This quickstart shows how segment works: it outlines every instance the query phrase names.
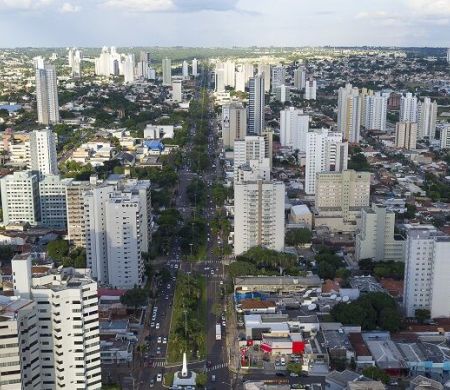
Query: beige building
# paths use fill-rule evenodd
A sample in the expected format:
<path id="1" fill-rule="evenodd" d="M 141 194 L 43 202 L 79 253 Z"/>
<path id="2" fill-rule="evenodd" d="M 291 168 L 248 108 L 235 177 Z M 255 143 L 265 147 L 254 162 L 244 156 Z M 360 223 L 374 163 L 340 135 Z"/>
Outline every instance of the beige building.
<path id="1" fill-rule="evenodd" d="M 85 221 L 84 212 L 83 193 L 91 188 L 90 182 L 86 181 L 74 181 L 66 186 L 66 202 L 67 220 L 68 240 L 77 247 L 86 247 Z"/>
<path id="2" fill-rule="evenodd" d="M 352 231 L 356 230 L 356 221 L 360 216 L 362 207 L 368 207 L 370 203 L 370 182 L 371 174 L 368 172 L 357 172 L 353 170 L 348 170 L 341 172 L 331 172 L 317 173 L 316 180 L 315 209 L 317 214 L 315 220 L 315 226 L 323 225 L 328 226 L 333 230 Z"/>
<path id="3" fill-rule="evenodd" d="M 418 130 L 417 123 L 407 122 L 399 122 L 396 124 L 395 135 L 395 147 L 398 148 L 410 150 L 416 148 L 417 132 Z"/>
<path id="4" fill-rule="evenodd" d="M 246 136 L 247 124 L 247 112 L 241 103 L 232 103 L 222 106 L 222 134 L 223 144 L 225 148 L 232 148 L 235 140 L 242 140 Z"/>
<path id="5" fill-rule="evenodd" d="M 313 222 L 313 218 L 312 213 L 306 205 L 296 205 L 291 208 L 289 218 L 289 223 L 292 224 L 299 225 L 303 225 L 305 228 L 312 229 Z"/>

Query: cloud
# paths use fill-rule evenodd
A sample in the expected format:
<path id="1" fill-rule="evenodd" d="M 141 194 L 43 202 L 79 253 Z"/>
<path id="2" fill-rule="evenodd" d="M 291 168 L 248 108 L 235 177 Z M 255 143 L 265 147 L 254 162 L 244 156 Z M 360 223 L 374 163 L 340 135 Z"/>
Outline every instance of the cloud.
<path id="1" fill-rule="evenodd" d="M 408 0 L 407 5 L 412 11 L 418 15 L 427 16 L 434 16 L 441 20 L 444 17 L 450 17 L 450 0 Z"/>
<path id="2" fill-rule="evenodd" d="M 206 10 L 221 11 L 225 11 L 232 10 L 236 9 L 236 7 L 238 0 L 173 0 L 174 3 L 177 10 L 181 11 L 190 12 Z"/>
<path id="3" fill-rule="evenodd" d="M 66 2 L 61 6 L 60 11 L 62 13 L 75 13 L 80 11 L 82 7 Z"/>
<path id="4" fill-rule="evenodd" d="M 106 7 L 113 9 L 120 9 L 132 12 L 195 12 L 207 10 L 210 11 L 222 11 L 235 10 L 238 0 L 106 0 L 101 4 Z"/>
<path id="5" fill-rule="evenodd" d="M 42 8 L 51 4 L 54 0 L 0 0 L 0 12 L 3 10 L 32 10 Z"/>

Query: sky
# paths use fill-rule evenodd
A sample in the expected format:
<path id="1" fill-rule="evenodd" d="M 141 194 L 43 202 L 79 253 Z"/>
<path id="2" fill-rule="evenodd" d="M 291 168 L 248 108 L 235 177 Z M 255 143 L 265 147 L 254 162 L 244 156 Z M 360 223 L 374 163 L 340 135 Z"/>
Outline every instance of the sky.
<path id="1" fill-rule="evenodd" d="M 385 46 L 415 46 L 450 47 L 450 0 L 0 0 L 0 47 L 58 47 L 77 46 L 81 47 L 120 46 L 189 46 L 193 47 L 270 46 L 360 46 L 364 45 Z"/>

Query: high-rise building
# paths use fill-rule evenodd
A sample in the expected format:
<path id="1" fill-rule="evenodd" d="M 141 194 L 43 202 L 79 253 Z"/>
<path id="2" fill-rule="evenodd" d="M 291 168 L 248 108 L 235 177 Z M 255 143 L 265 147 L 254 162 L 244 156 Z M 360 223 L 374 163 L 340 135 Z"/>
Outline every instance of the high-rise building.
<path id="1" fill-rule="evenodd" d="M 66 211 L 67 215 L 66 217 L 67 223 L 68 239 L 71 244 L 77 247 L 86 247 L 85 217 L 84 214 L 84 193 L 90 189 L 91 185 L 89 181 L 72 181 L 65 186 L 66 196 Z"/>
<path id="2" fill-rule="evenodd" d="M 59 175 L 44 175 L 39 182 L 39 196 L 41 217 L 40 219 L 43 226 L 50 228 L 62 230 L 66 230 L 67 226 L 66 192 L 66 187 L 70 184 L 73 179 L 61 179 Z"/>
<path id="3" fill-rule="evenodd" d="M 305 67 L 301 66 L 294 70 L 294 78 L 293 82 L 294 86 L 295 89 L 300 90 L 304 89 L 306 85 L 306 71 Z"/>
<path id="4" fill-rule="evenodd" d="M 431 318 L 444 317 L 450 317 L 450 301 L 448 298 L 448 287 L 450 284 L 450 237 L 445 235 L 432 226 L 426 225 L 420 225 L 418 226 L 410 226 L 407 230 L 407 238 L 404 258 L 405 264 L 405 270 L 403 300 L 403 304 L 405 311 L 407 317 L 414 317 L 417 309 L 421 309 L 430 310 Z"/>
<path id="5" fill-rule="evenodd" d="M 311 195 L 315 193 L 316 189 L 316 175 L 320 172 L 339 172 L 347 169 L 348 151 L 348 143 L 342 141 L 342 134 L 339 132 L 330 132 L 326 129 L 316 129 L 308 132 L 306 136 L 306 156 L 305 179 L 305 193 Z"/>
<path id="6" fill-rule="evenodd" d="M 448 48 L 447 51 L 447 63 L 450 63 L 450 48 Z"/>
<path id="7" fill-rule="evenodd" d="M 260 246 L 279 251 L 283 250 L 284 246 L 285 228 L 285 185 L 281 182 L 267 182 L 260 180 L 255 181 L 239 183 L 234 184 L 234 193 L 235 205 L 240 205 L 235 210 L 234 224 L 235 228 L 234 235 L 234 251 L 235 255 L 241 254 L 253 247 Z"/>
<path id="8" fill-rule="evenodd" d="M 287 147 L 304 152 L 306 151 L 306 137 L 309 130 L 309 115 L 303 113 L 303 110 L 290 107 L 280 111 L 280 141 L 282 146 Z"/>
<path id="9" fill-rule="evenodd" d="M 358 143 L 360 139 L 360 135 L 362 111 L 362 100 L 358 88 L 354 88 L 351 84 L 347 84 L 343 87 L 339 88 L 338 93 L 338 108 L 337 117 L 338 115 L 337 123 L 338 131 L 342 133 L 344 139 L 352 143 Z"/>
<path id="10" fill-rule="evenodd" d="M 123 66 L 124 82 L 127 83 L 133 83 L 135 80 L 135 59 L 134 54 L 128 54 L 123 62 Z"/>
<path id="11" fill-rule="evenodd" d="M 57 79 L 56 70 L 53 65 L 46 64 L 43 68 L 36 69 L 36 93 L 38 117 L 38 122 L 45 125 L 56 124 L 60 121 L 59 113 L 59 109 L 57 85 Z"/>
<path id="12" fill-rule="evenodd" d="M 386 130 L 387 106 L 388 94 L 382 94 L 379 92 L 375 92 L 374 94 L 365 96 L 365 128 L 372 130 L 379 130 L 383 131 Z"/>
<path id="13" fill-rule="evenodd" d="M 224 82 L 225 86 L 230 86 L 228 87 L 234 88 L 235 86 L 235 74 L 236 66 L 234 62 L 229 60 L 228 60 L 223 64 L 224 74 Z"/>
<path id="14" fill-rule="evenodd" d="M 182 81 L 177 79 L 172 81 L 172 100 L 175 102 L 182 102 Z"/>
<path id="15" fill-rule="evenodd" d="M 225 90 L 225 70 L 222 68 L 216 68 L 215 73 L 215 92 L 224 92 Z"/>
<path id="16" fill-rule="evenodd" d="M 361 220 L 359 232 L 356 236 L 355 253 L 355 257 L 357 261 L 364 259 L 372 259 L 376 261 L 403 261 L 405 241 L 401 238 L 396 239 L 395 230 L 395 212 L 381 205 L 373 204 L 372 207 L 364 208 L 361 213 Z"/>
<path id="17" fill-rule="evenodd" d="M 370 182 L 371 174 L 368 172 L 357 172 L 353 170 L 345 170 L 341 172 L 321 172 L 316 175 L 316 183 L 315 204 L 316 212 L 323 218 L 327 216 L 331 218 L 341 217 L 345 223 L 347 222 L 355 224 L 360 215 L 362 208 L 370 206 Z"/>
<path id="18" fill-rule="evenodd" d="M 418 125 L 417 138 L 421 140 L 422 139 L 427 138 L 431 140 L 435 138 L 437 115 L 438 108 L 436 100 L 433 103 L 429 97 L 425 97 L 423 102 L 418 102 Z"/>
<path id="19" fill-rule="evenodd" d="M 188 63 L 185 59 L 182 64 L 182 75 L 184 79 L 188 79 L 189 77 L 189 68 Z"/>
<path id="20" fill-rule="evenodd" d="M 195 77 L 199 76 L 198 75 L 198 61 L 195 57 L 192 61 L 192 75 Z"/>
<path id="21" fill-rule="evenodd" d="M 281 65 L 277 65 L 272 68 L 271 79 L 271 85 L 272 91 L 274 94 L 278 87 L 282 86 L 280 85 L 285 85 L 286 81 L 286 71 L 285 67 Z"/>
<path id="22" fill-rule="evenodd" d="M 400 107 L 399 122 L 409 122 L 416 123 L 418 119 L 417 114 L 417 110 L 418 106 L 417 97 L 410 93 L 406 93 L 406 95 L 402 95 L 400 99 Z"/>
<path id="23" fill-rule="evenodd" d="M 405 122 L 397 122 L 395 132 L 395 147 L 403 149 L 411 150 L 416 148 L 417 127 L 417 123 Z"/>
<path id="24" fill-rule="evenodd" d="M 72 77 L 76 78 L 80 78 L 81 76 L 81 70 L 82 52 L 79 50 L 75 48 L 71 48 L 68 52 L 68 62 L 69 66 L 71 69 Z"/>
<path id="25" fill-rule="evenodd" d="M 264 90 L 265 94 L 270 92 L 271 82 L 271 68 L 270 64 L 264 64 L 260 63 L 259 65 L 258 63 L 258 73 L 257 71 L 258 76 L 264 75 Z M 253 78 L 253 74 L 249 76 Z M 245 81 L 248 82 L 248 79 Z"/>
<path id="26" fill-rule="evenodd" d="M 316 100 L 317 82 L 311 77 L 306 81 L 305 88 L 304 99 L 307 100 Z"/>
<path id="27" fill-rule="evenodd" d="M 277 88 L 275 92 L 275 99 L 283 103 L 290 101 L 291 99 L 290 87 L 286 85 L 282 85 L 278 87 Z"/>
<path id="28" fill-rule="evenodd" d="M 40 217 L 39 198 L 39 192 L 38 175 L 31 171 L 15 171 L 15 172 L 0 179 L 2 207 L 3 215 L 3 222 L 6 226 L 11 223 L 28 223 L 31 225 L 37 225 Z"/>
<path id="29" fill-rule="evenodd" d="M 247 133 L 250 135 L 260 135 L 265 127 L 264 106 L 265 108 L 264 80 L 264 75 L 261 75 L 250 78 L 249 83 L 249 94 L 248 117 L 248 129 Z"/>
<path id="30" fill-rule="evenodd" d="M 94 278 L 101 282 L 120 288 L 131 288 L 135 285 L 141 285 L 143 281 L 143 262 L 141 253 L 148 251 L 151 234 L 151 214 L 150 181 L 129 181 L 116 185 L 107 183 L 96 187 L 84 193 L 84 207 L 87 262 L 93 273 Z"/>
<path id="31" fill-rule="evenodd" d="M 246 82 L 247 81 L 245 78 L 246 74 L 245 73 L 242 69 L 238 69 L 235 73 L 235 89 L 236 91 L 245 92 Z"/>
<path id="32" fill-rule="evenodd" d="M 231 103 L 222 106 L 222 134 L 223 146 L 226 148 L 234 148 L 234 141 L 242 139 L 246 136 L 247 124 L 247 112 L 241 103 Z"/>
<path id="33" fill-rule="evenodd" d="M 171 86 L 172 82 L 172 68 L 171 59 L 165 57 L 162 61 L 162 82 L 163 86 Z"/>
<path id="34" fill-rule="evenodd" d="M 35 69 L 43 69 L 45 65 L 45 63 L 44 58 L 41 56 L 37 56 L 33 58 L 33 62 Z"/>
<path id="35" fill-rule="evenodd" d="M 247 136 L 243 139 L 234 141 L 234 177 L 236 182 L 238 178 L 238 170 L 241 166 L 251 164 L 254 172 L 257 172 L 258 178 L 262 178 L 266 180 L 270 180 L 271 158 L 269 149 L 266 138 L 263 136 Z"/>
<path id="36" fill-rule="evenodd" d="M 445 124 L 441 127 L 440 136 L 440 148 L 443 149 L 450 149 L 450 124 Z"/>
<path id="37" fill-rule="evenodd" d="M 43 175 L 58 175 L 57 157 L 56 144 L 57 136 L 51 129 L 47 128 L 42 130 L 34 130 L 30 136 L 30 149 L 31 169 L 37 172 L 40 178 Z"/>
<path id="38" fill-rule="evenodd" d="M 36 306 L 36 325 L 32 328 L 28 337 L 32 337 L 37 333 L 38 340 L 32 341 L 28 346 L 30 351 L 39 351 L 40 363 L 40 371 L 35 371 L 27 380 L 35 381 L 39 375 L 43 383 L 40 389 L 82 388 L 89 390 L 97 390 L 101 388 L 100 342 L 99 333 L 97 283 L 91 279 L 89 275 L 90 271 L 68 268 L 53 270 L 39 277 L 32 277 L 32 259 L 30 254 L 15 255 L 12 261 L 14 295 L 33 300 Z M 28 366 L 39 360 L 21 362 Z M 23 388 L 30 389 L 35 387 L 28 386 Z M 27 343 L 25 338 L 20 344 Z"/>
<path id="39" fill-rule="evenodd" d="M 8 297 L 0 294 L 0 306 L 2 310 L 0 317 L 2 325 L 0 328 L 0 349 L 2 352 L 2 362 L 0 366 L 0 386 L 5 389 L 40 389 L 47 388 L 42 385 L 41 366 L 41 361 L 39 342 L 38 322 L 36 304 L 33 300 L 16 297 Z"/>

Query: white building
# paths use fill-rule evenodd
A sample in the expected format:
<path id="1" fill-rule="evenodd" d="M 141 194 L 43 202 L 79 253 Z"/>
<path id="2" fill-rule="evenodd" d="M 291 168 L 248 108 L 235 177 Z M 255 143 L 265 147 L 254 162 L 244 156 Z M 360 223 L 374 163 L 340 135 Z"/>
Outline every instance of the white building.
<path id="1" fill-rule="evenodd" d="M 135 80 L 135 58 L 134 54 L 127 54 L 123 63 L 123 68 L 124 82 L 127 83 L 133 83 Z"/>
<path id="2" fill-rule="evenodd" d="M 352 143 L 358 143 L 360 139 L 360 135 L 362 112 L 362 98 L 358 89 L 350 84 L 346 84 L 345 86 L 338 89 L 338 102 L 337 121 L 338 131 L 343 134 L 343 139 L 347 140 Z"/>
<path id="3" fill-rule="evenodd" d="M 402 239 L 395 239 L 395 212 L 388 210 L 385 206 L 373 204 L 371 208 L 364 208 L 361 213 L 361 222 L 359 232 L 356 236 L 355 253 L 356 260 L 367 259 L 372 259 L 376 261 L 404 261 L 404 245 L 405 241 Z"/>
<path id="4" fill-rule="evenodd" d="M 47 64 L 42 68 L 36 69 L 36 94 L 37 104 L 38 122 L 45 125 L 56 124 L 60 122 L 59 111 L 56 68 L 52 65 Z"/>
<path id="5" fill-rule="evenodd" d="M 174 126 L 172 125 L 157 125 L 147 124 L 145 128 L 144 129 L 144 138 L 147 139 L 173 138 L 174 134 Z"/>
<path id="6" fill-rule="evenodd" d="M 395 147 L 408 150 L 416 149 L 417 133 L 417 123 L 405 122 L 397 122 L 395 132 Z"/>
<path id="7" fill-rule="evenodd" d="M 216 68 L 215 73 L 215 92 L 224 92 L 225 90 L 225 70 L 222 68 Z"/>
<path id="8" fill-rule="evenodd" d="M 180 80 L 173 80 L 172 83 L 172 100 L 177 103 L 182 102 L 182 81 Z"/>
<path id="9" fill-rule="evenodd" d="M 234 141 L 242 139 L 246 136 L 247 124 L 247 112 L 241 103 L 231 103 L 222 106 L 222 134 L 223 146 L 227 148 L 234 148 Z"/>
<path id="10" fill-rule="evenodd" d="M 419 102 L 418 107 L 418 127 L 417 138 L 420 140 L 426 138 L 430 139 L 430 140 L 435 138 L 437 115 L 438 108 L 436 100 L 433 103 L 429 97 L 425 97 L 423 102 Z"/>
<path id="11" fill-rule="evenodd" d="M 316 100 L 317 84 L 316 80 L 312 79 L 314 78 L 310 78 L 306 81 L 305 88 L 304 99 L 307 100 Z"/>
<path id="12" fill-rule="evenodd" d="M 39 174 L 39 176 L 46 175 L 58 175 L 57 156 L 56 145 L 57 135 L 52 132 L 52 130 L 47 128 L 43 130 L 34 130 L 30 136 L 30 149 L 31 169 Z"/>
<path id="13" fill-rule="evenodd" d="M 402 95 L 400 101 L 400 110 L 399 121 L 402 122 L 413 122 L 413 123 L 418 121 L 417 112 L 418 114 L 418 106 L 417 97 L 410 93 L 406 93 L 406 95 Z"/>
<path id="14" fill-rule="evenodd" d="M 447 51 L 447 58 L 446 56 L 447 60 L 447 63 L 450 63 L 450 48 L 448 48 Z"/>
<path id="15" fill-rule="evenodd" d="M 302 66 L 301 66 L 294 70 L 294 76 L 293 74 L 294 79 L 293 83 L 295 89 L 300 90 L 304 89 L 306 85 L 306 69 Z"/>
<path id="16" fill-rule="evenodd" d="M 81 76 L 81 70 L 82 54 L 81 50 L 79 50 L 75 48 L 71 48 L 68 52 L 68 63 L 71 68 L 72 73 L 72 77 L 76 78 L 80 78 Z"/>
<path id="17" fill-rule="evenodd" d="M 420 226 L 412 226 L 408 228 L 405 255 L 405 270 L 403 304 L 407 317 L 414 317 L 416 309 L 425 309 L 430 311 L 432 318 L 450 316 L 450 301 L 448 298 L 448 287 L 450 284 L 450 237 L 437 230 L 433 226 L 424 225 Z"/>
<path id="18" fill-rule="evenodd" d="M 316 129 L 308 132 L 306 136 L 306 156 L 305 179 L 305 190 L 306 194 L 315 194 L 316 174 L 320 172 L 324 172 L 333 171 L 338 172 L 347 169 L 348 151 L 348 143 L 342 141 L 342 134 L 339 132 L 330 132 L 326 129 Z"/>
<path id="19" fill-rule="evenodd" d="M 26 389 L 44 389 L 42 381 L 41 370 L 41 358 L 40 356 L 38 322 L 36 304 L 33 300 L 16 297 L 9 297 L 0 295 L 0 321 L 2 325 L 0 327 L 0 349 L 1 353 L 0 376 L 0 385 L 1 389 L 9 390 Z"/>
<path id="20" fill-rule="evenodd" d="M 263 246 L 275 250 L 280 251 L 284 249 L 285 226 L 285 187 L 283 183 L 279 182 L 266 182 L 259 180 L 259 181 L 239 183 L 235 184 L 234 189 L 234 193 L 235 205 L 240 205 L 235 210 L 234 224 L 235 228 L 234 235 L 234 251 L 235 255 L 239 255 L 255 246 Z"/>
<path id="21" fill-rule="evenodd" d="M 3 213 L 3 223 L 6 225 L 10 223 L 25 222 L 31 225 L 37 225 L 40 216 L 39 201 L 39 194 L 38 175 L 30 171 L 15 171 L 15 172 L 0 179 L 2 207 Z"/>
<path id="22" fill-rule="evenodd" d="M 172 82 L 172 68 L 171 59 L 165 57 L 162 61 L 162 85 L 165 86 L 171 86 Z"/>
<path id="23" fill-rule="evenodd" d="M 248 80 L 246 80 L 246 74 L 242 69 L 238 69 L 235 73 L 235 90 L 241 92 L 245 92 L 246 82 L 247 84 Z"/>
<path id="24" fill-rule="evenodd" d="M 109 77 L 111 75 L 118 76 L 119 74 L 123 74 L 121 55 L 117 51 L 115 47 L 111 47 L 109 51 L 107 47 L 103 47 L 100 56 L 97 58 L 95 58 L 95 73 L 96 75 Z"/>
<path id="25" fill-rule="evenodd" d="M 192 61 L 192 75 L 195 77 L 199 76 L 198 75 L 198 61 L 195 57 Z"/>
<path id="26" fill-rule="evenodd" d="M 90 278 L 88 270 L 76 270 L 72 268 L 59 269 L 40 277 L 32 277 L 31 268 L 31 254 L 23 254 L 14 256 L 12 263 L 14 294 L 24 298 L 31 299 L 35 302 L 37 311 L 37 326 L 39 342 L 27 346 L 32 350 L 39 350 L 40 354 L 41 370 L 32 376 L 40 375 L 42 382 L 40 389 L 46 390 L 61 389 L 74 389 L 81 388 L 91 390 L 101 389 L 101 375 L 97 283 Z"/>
<path id="27" fill-rule="evenodd" d="M 260 135 L 263 131 L 265 127 L 265 116 L 264 109 L 265 105 L 264 82 L 264 74 L 259 76 L 251 77 L 249 81 L 249 94 L 248 117 L 248 129 L 247 133 L 250 135 Z"/>
<path id="28" fill-rule="evenodd" d="M 271 79 L 271 84 L 272 92 L 274 93 L 277 89 L 279 87 L 282 85 L 285 85 L 286 75 L 286 71 L 285 67 L 281 65 L 277 65 L 272 68 Z"/>
<path id="29" fill-rule="evenodd" d="M 258 76 L 259 76 L 263 75 L 264 79 L 264 90 L 265 94 L 270 92 L 271 82 L 271 68 L 270 64 L 266 64 L 260 63 L 258 66 L 257 72 Z M 249 76 L 253 78 L 253 74 Z"/>
<path id="30" fill-rule="evenodd" d="M 270 169 L 271 167 L 269 151 L 267 147 L 265 137 L 261 136 L 247 136 L 242 140 L 234 140 L 234 177 L 236 182 L 238 179 L 238 170 L 241 166 L 250 164 L 253 168 L 254 171 L 259 172 L 260 176 L 259 178 L 263 178 L 270 181 Z"/>
<path id="31" fill-rule="evenodd" d="M 373 93 L 375 94 L 365 96 L 365 128 L 372 130 L 377 130 L 386 131 L 387 106 L 387 101 L 390 94 L 382 94 L 379 92 Z"/>
<path id="32" fill-rule="evenodd" d="M 446 124 L 441 127 L 440 136 L 440 148 L 443 149 L 450 149 L 450 124 Z"/>
<path id="33" fill-rule="evenodd" d="M 182 64 L 182 75 L 184 79 L 188 79 L 189 77 L 189 68 L 188 63 L 185 59 Z"/>
<path id="34" fill-rule="evenodd" d="M 41 217 L 40 218 L 41 224 L 46 227 L 63 230 L 67 229 L 67 218 L 66 195 L 66 187 L 70 184 L 73 179 L 61 179 L 59 175 L 44 175 L 39 182 L 39 197 Z"/>
<path id="35" fill-rule="evenodd" d="M 230 86 L 228 87 L 234 88 L 235 86 L 235 74 L 236 66 L 234 62 L 230 60 L 228 60 L 223 64 L 224 74 L 224 82 L 225 86 Z"/>
<path id="36" fill-rule="evenodd" d="M 304 152 L 306 151 L 306 137 L 309 130 L 309 115 L 303 113 L 303 110 L 290 107 L 280 111 L 280 141 L 282 146 L 287 147 Z"/>
<path id="37" fill-rule="evenodd" d="M 275 89 L 275 99 L 283 103 L 290 101 L 291 99 L 290 87 L 286 85 L 281 85 Z"/>

